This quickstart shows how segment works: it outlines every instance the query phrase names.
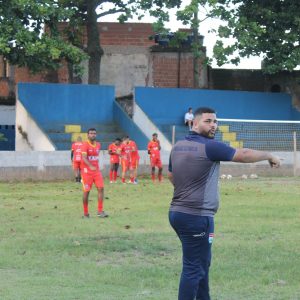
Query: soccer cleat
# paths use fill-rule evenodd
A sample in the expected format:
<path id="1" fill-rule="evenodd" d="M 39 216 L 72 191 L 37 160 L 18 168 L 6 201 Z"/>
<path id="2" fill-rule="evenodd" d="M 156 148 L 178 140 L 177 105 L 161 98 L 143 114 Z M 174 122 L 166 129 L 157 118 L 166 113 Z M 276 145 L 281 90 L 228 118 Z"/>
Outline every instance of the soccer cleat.
<path id="1" fill-rule="evenodd" d="M 97 217 L 101 218 L 105 218 L 108 217 L 108 214 L 103 211 L 97 213 Z"/>
<path id="2" fill-rule="evenodd" d="M 110 181 L 110 184 L 114 183 L 112 182 L 114 181 Z"/>
<path id="3" fill-rule="evenodd" d="M 82 217 L 83 219 L 88 218 L 90 218 L 90 215 L 88 214 L 84 214 Z"/>

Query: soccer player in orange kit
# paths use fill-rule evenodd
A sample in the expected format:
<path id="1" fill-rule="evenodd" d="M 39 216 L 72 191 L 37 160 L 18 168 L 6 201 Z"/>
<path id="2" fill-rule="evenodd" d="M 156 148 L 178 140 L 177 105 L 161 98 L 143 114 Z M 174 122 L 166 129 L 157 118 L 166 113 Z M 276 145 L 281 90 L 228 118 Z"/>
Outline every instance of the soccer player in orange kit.
<path id="1" fill-rule="evenodd" d="M 160 152 L 161 148 L 157 133 L 153 133 L 152 138 L 152 139 L 148 144 L 148 154 L 150 155 L 151 173 L 151 177 L 153 182 L 155 182 L 155 167 L 159 168 L 158 169 L 158 179 L 160 183 L 162 180 L 162 171 L 163 169 L 161 160 L 160 156 Z"/>
<path id="2" fill-rule="evenodd" d="M 121 140 L 120 138 L 116 138 L 114 142 L 108 146 L 108 152 L 110 156 L 110 174 L 109 172 L 110 183 L 116 182 L 118 169 L 119 167 L 121 151 L 122 147 L 121 146 Z"/>
<path id="3" fill-rule="evenodd" d="M 125 136 L 123 139 L 121 155 L 122 175 L 122 183 L 126 183 L 125 180 L 126 172 L 129 171 L 130 181 L 127 183 L 135 183 L 135 176 L 139 158 L 137 147 L 135 142 L 131 140 L 130 140 L 129 136 Z"/>
<path id="4" fill-rule="evenodd" d="M 132 139 L 131 142 L 131 161 L 130 166 L 132 170 L 132 176 L 130 180 L 131 183 L 136 184 L 137 184 L 137 168 L 138 170 L 139 161 L 140 157 L 138 152 L 138 148 L 136 144 Z"/>
<path id="5" fill-rule="evenodd" d="M 87 133 L 88 141 L 84 142 L 81 149 L 82 151 L 82 157 L 81 170 L 83 189 L 83 207 L 84 213 L 83 217 L 89 218 L 88 201 L 89 193 L 94 183 L 98 191 L 98 211 L 97 216 L 103 218 L 109 216 L 103 210 L 104 189 L 103 178 L 99 166 L 99 153 L 101 148 L 101 144 L 96 141 L 96 128 L 90 128 Z"/>
<path id="6" fill-rule="evenodd" d="M 81 136 L 78 136 L 77 141 L 72 143 L 71 153 L 71 157 L 72 165 L 74 172 L 75 176 L 75 180 L 76 182 L 80 182 L 81 180 L 81 171 L 80 167 L 81 163 L 81 149 L 82 145 L 83 145 Z"/>

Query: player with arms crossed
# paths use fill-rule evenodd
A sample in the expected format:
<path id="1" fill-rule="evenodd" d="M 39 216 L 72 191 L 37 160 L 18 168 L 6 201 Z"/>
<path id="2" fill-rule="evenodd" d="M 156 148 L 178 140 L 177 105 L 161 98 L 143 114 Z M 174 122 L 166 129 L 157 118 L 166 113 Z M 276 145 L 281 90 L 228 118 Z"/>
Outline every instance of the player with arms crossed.
<path id="1" fill-rule="evenodd" d="M 99 154 L 101 147 L 100 143 L 96 141 L 96 128 L 90 128 L 87 133 L 88 140 L 82 144 L 82 163 L 81 167 L 82 171 L 83 197 L 83 203 L 84 217 L 89 218 L 88 201 L 89 193 L 94 183 L 98 191 L 98 211 L 97 216 L 103 218 L 108 216 L 103 210 L 104 189 L 103 178 L 99 168 Z"/>
<path id="2" fill-rule="evenodd" d="M 174 186 L 174 192 L 169 212 L 169 220 L 171 225 L 180 239 L 182 246 L 182 270 L 179 288 L 178 300 L 192 300 L 197 299 L 206 300 L 210 300 L 209 289 L 209 270 L 211 259 L 211 246 L 214 235 L 214 216 L 217 211 L 219 204 L 219 198 L 218 185 L 220 161 L 228 161 L 244 163 L 251 163 L 265 160 L 269 162 L 270 166 L 275 168 L 280 166 L 280 160 L 271 153 L 249 149 L 235 149 L 223 143 L 214 140 L 217 127 L 216 113 L 213 109 L 204 107 L 196 110 L 192 130 L 184 140 L 179 141 L 174 145 L 170 155 L 169 171 L 168 176 L 171 182 Z"/>
<path id="3" fill-rule="evenodd" d="M 148 154 L 150 155 L 151 173 L 151 177 L 153 182 L 155 182 L 155 167 L 159 168 L 158 169 L 158 179 L 160 183 L 162 180 L 162 171 L 163 169 L 161 160 L 160 153 L 161 148 L 157 133 L 153 133 L 152 138 L 152 139 L 148 144 Z"/>
<path id="4" fill-rule="evenodd" d="M 109 145 L 108 150 L 108 152 L 110 156 L 110 171 L 109 175 L 110 179 L 110 183 L 112 183 L 116 182 L 117 178 L 117 174 L 119 166 L 120 161 L 121 149 L 122 149 L 121 144 L 121 139 L 117 137 L 113 143 Z"/>
<path id="5" fill-rule="evenodd" d="M 81 136 L 78 136 L 77 141 L 72 143 L 71 153 L 71 157 L 72 165 L 74 172 L 75 176 L 75 180 L 76 182 L 80 182 L 81 180 L 81 149 L 82 145 L 83 145 Z"/>

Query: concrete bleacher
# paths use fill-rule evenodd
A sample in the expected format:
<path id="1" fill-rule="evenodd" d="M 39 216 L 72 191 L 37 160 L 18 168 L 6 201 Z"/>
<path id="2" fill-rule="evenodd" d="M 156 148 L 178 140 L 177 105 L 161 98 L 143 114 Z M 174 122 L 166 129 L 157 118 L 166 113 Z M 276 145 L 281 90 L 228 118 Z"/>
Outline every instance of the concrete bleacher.
<path id="1" fill-rule="evenodd" d="M 2 137 L 2 141 L 0 138 L 0 151 L 11 151 L 15 150 L 15 125 L 0 125 L 0 134 Z"/>
<path id="2" fill-rule="evenodd" d="M 294 142 L 293 139 L 293 132 L 300 133 L 300 123 L 278 123 L 266 122 L 268 123 L 260 122 L 235 122 L 225 121 L 219 123 L 220 127 L 228 127 L 228 133 L 235 133 L 235 140 L 241 144 L 245 148 L 249 148 L 258 150 L 273 151 L 293 151 Z M 300 140 L 298 136 L 297 143 L 297 149 L 300 149 Z M 223 136 L 221 140 L 224 140 Z"/>
<path id="3" fill-rule="evenodd" d="M 66 84 L 18 84 L 18 118 L 17 123 L 21 125 L 24 131 L 28 133 L 28 140 L 31 144 L 34 150 L 69 150 L 72 142 L 76 140 L 79 134 L 86 140 L 86 133 L 89 128 L 96 128 L 97 132 L 97 139 L 102 143 L 102 149 L 107 149 L 109 144 L 113 142 L 116 137 L 122 138 L 125 134 L 134 139 L 141 150 L 147 148 L 147 138 L 143 133 L 126 114 L 122 108 L 115 100 L 115 96 L 114 87 L 111 86 Z M 22 137 L 19 137 L 16 149 L 22 149 L 27 148 L 27 143 L 24 143 Z M 52 143 L 52 144 L 46 139 L 41 138 L 46 135 Z M 40 130 L 34 130 L 28 126 L 36 127 Z"/>
<path id="4" fill-rule="evenodd" d="M 86 140 L 87 132 L 88 128 L 95 128 L 97 131 L 97 139 L 101 144 L 103 150 L 107 150 L 109 144 L 113 142 L 116 137 L 122 138 L 125 134 L 122 130 L 116 123 L 94 124 L 55 124 L 51 123 L 49 124 L 42 124 L 45 132 L 56 148 L 56 150 L 70 150 L 72 142 L 76 141 L 77 137 L 81 136 L 83 140 Z"/>
<path id="5" fill-rule="evenodd" d="M 219 122 L 219 129 L 216 134 L 215 139 L 223 142 L 233 147 L 237 148 L 241 147 L 267 151 L 293 151 L 293 131 L 300 133 L 300 123 L 279 123 L 281 124 L 273 123 L 251 123 L 223 122 Z M 188 133 L 188 128 L 183 125 L 175 125 L 175 142 L 185 137 Z M 159 128 L 168 140 L 172 143 L 172 135 L 173 125 L 159 125 Z M 300 149 L 300 137 L 297 140 L 297 149 Z M 225 127 L 227 130 L 223 131 Z"/>

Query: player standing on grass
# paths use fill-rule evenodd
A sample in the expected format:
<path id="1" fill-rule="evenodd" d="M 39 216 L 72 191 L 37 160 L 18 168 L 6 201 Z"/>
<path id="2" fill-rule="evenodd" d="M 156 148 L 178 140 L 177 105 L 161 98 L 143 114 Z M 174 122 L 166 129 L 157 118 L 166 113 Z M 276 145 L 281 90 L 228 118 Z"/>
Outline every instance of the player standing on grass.
<path id="1" fill-rule="evenodd" d="M 130 182 L 136 184 L 138 183 L 137 178 L 137 172 L 139 164 L 139 161 L 140 157 L 138 152 L 138 148 L 136 144 L 132 139 L 131 141 L 131 160 L 130 167 L 132 170 L 132 177 L 130 178 Z"/>
<path id="2" fill-rule="evenodd" d="M 77 141 L 72 143 L 71 153 L 71 157 L 72 165 L 74 172 L 75 176 L 75 180 L 76 182 L 80 182 L 81 180 L 81 171 L 80 167 L 81 163 L 81 154 L 82 140 L 81 136 L 78 136 Z"/>
<path id="3" fill-rule="evenodd" d="M 109 175 L 110 179 L 110 183 L 112 183 L 116 182 L 117 178 L 117 174 L 119 166 L 121 151 L 122 147 L 121 146 L 121 139 L 117 137 L 113 143 L 109 145 L 108 150 L 108 152 L 110 156 L 110 171 Z"/>
<path id="4" fill-rule="evenodd" d="M 148 154 L 150 155 L 151 173 L 151 177 L 153 182 L 155 182 L 155 167 L 159 168 L 158 169 L 158 179 L 160 183 L 162 180 L 162 169 L 163 171 L 162 164 L 160 154 L 161 147 L 160 144 L 160 140 L 159 142 L 157 133 L 153 133 L 152 138 L 152 139 L 148 144 Z"/>
<path id="5" fill-rule="evenodd" d="M 129 170 L 129 175 L 130 179 L 128 183 L 134 183 L 134 171 L 132 163 L 132 152 L 138 151 L 136 145 L 134 141 L 130 140 L 129 136 L 125 136 L 123 139 L 121 155 L 122 175 L 122 183 L 125 184 L 125 180 L 126 174 Z"/>
<path id="6" fill-rule="evenodd" d="M 83 207 L 84 213 L 83 217 L 89 218 L 88 201 L 89 193 L 94 183 L 98 191 L 98 211 L 97 216 L 103 218 L 108 216 L 103 210 L 104 189 L 103 178 L 99 168 L 99 154 L 101 147 L 100 143 L 96 141 L 96 128 L 90 128 L 87 133 L 88 140 L 82 144 L 82 163 L 81 167 L 82 171 L 83 197 Z"/>
<path id="7" fill-rule="evenodd" d="M 206 300 L 210 300 L 209 289 L 209 270 L 211 259 L 211 246 L 214 235 L 214 216 L 217 211 L 219 203 L 218 182 L 220 161 L 229 161 L 246 163 L 250 163 L 267 160 L 271 167 L 279 167 L 280 163 L 279 159 L 270 153 L 248 149 L 235 149 L 215 140 L 214 139 L 217 128 L 216 112 L 212 109 L 203 107 L 196 110 L 192 130 L 185 139 L 176 143 L 171 151 L 168 176 L 174 187 L 174 193 L 169 212 L 169 221 L 181 241 L 183 254 L 182 263 L 182 270 L 180 282 L 178 300 L 192 300 L 197 299 Z"/>

